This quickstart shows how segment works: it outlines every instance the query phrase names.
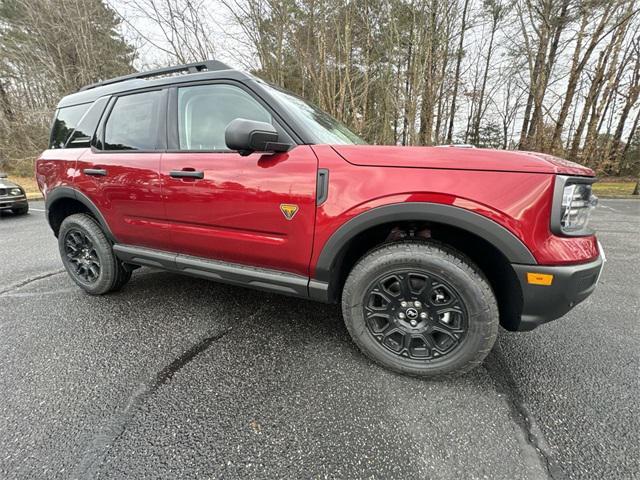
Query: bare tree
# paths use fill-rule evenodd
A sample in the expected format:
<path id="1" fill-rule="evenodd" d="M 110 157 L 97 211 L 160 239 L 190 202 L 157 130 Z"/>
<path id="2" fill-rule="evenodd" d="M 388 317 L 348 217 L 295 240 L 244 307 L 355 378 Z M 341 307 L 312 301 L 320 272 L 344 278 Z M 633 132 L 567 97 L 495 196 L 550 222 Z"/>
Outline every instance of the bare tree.
<path id="1" fill-rule="evenodd" d="M 207 9 L 205 0 L 124 0 L 128 10 L 128 16 L 122 15 L 122 20 L 142 38 L 155 48 L 165 53 L 168 57 L 168 62 L 179 63 L 189 63 L 215 57 L 215 46 L 211 32 L 215 24 Z M 151 22 L 159 34 L 158 38 L 154 38 L 145 30 L 141 30 L 134 22 L 132 17 L 138 16 L 144 18 L 146 22 Z"/>

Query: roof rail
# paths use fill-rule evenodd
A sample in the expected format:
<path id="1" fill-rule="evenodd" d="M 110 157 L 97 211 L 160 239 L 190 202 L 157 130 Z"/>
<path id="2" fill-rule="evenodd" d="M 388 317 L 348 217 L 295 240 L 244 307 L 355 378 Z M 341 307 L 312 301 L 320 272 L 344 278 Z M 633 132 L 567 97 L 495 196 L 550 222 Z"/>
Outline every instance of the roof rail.
<path id="1" fill-rule="evenodd" d="M 220 61 L 214 60 L 208 60 L 206 61 L 186 64 L 170 67 L 166 67 L 143 72 L 139 72 L 110 79 L 99 82 L 82 87 L 79 91 L 83 91 L 107 85 L 121 82 L 133 79 L 141 79 L 185 71 L 189 73 L 197 73 L 203 71 L 208 71 L 227 70 L 231 68 Z"/>
<path id="2" fill-rule="evenodd" d="M 464 148 L 477 148 L 475 145 L 471 144 L 445 144 L 441 145 L 436 145 L 436 147 L 440 147 L 447 148 L 445 147 Z"/>

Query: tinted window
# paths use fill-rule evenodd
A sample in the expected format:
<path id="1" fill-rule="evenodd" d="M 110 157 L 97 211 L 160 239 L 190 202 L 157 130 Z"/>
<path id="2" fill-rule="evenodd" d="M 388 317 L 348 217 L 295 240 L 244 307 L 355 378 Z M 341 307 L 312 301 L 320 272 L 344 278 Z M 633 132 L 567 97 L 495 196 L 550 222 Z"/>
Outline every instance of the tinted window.
<path id="1" fill-rule="evenodd" d="M 66 144 L 66 148 L 88 148 L 96 129 L 108 100 L 108 97 L 103 97 L 96 101 L 82 118 L 69 139 Z"/>
<path id="2" fill-rule="evenodd" d="M 66 142 L 80 120 L 91 104 L 82 104 L 58 109 L 52 129 L 50 144 L 50 148 L 64 148 Z"/>
<path id="3" fill-rule="evenodd" d="M 110 114 L 105 127 L 105 150 L 153 150 L 156 146 L 158 128 L 157 124 L 161 95 L 160 90 L 124 96 L 118 98 Z"/>
<path id="4" fill-rule="evenodd" d="M 183 150 L 228 150 L 225 141 L 225 130 L 227 125 L 236 118 L 243 118 L 251 120 L 273 123 L 271 114 L 245 91 L 235 86 L 221 85 L 205 85 L 179 88 L 178 93 L 178 113 L 179 147 Z"/>

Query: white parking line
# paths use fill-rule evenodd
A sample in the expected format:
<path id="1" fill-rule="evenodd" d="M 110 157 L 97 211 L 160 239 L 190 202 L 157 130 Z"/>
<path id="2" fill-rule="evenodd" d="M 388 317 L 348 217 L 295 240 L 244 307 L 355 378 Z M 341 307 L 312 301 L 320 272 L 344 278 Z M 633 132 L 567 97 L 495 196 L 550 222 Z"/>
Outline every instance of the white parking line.
<path id="1" fill-rule="evenodd" d="M 30 208 L 30 211 L 32 211 L 45 212 L 45 210 L 43 209 Z"/>
<path id="2" fill-rule="evenodd" d="M 619 212 L 619 210 L 618 210 L 606 205 L 600 204 L 599 206 L 600 208 L 604 208 L 610 210 L 614 212 Z"/>

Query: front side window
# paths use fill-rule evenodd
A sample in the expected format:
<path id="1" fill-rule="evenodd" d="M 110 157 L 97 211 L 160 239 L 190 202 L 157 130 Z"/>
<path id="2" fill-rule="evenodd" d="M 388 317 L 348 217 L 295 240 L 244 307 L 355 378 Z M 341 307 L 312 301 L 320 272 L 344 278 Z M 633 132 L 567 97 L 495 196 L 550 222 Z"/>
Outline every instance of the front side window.
<path id="1" fill-rule="evenodd" d="M 53 125 L 50 142 L 50 148 L 55 149 L 64 148 L 69 137 L 76 127 L 78 123 L 90 106 L 92 104 L 88 103 L 58 109 Z"/>
<path id="2" fill-rule="evenodd" d="M 158 91 L 146 92 L 118 97 L 106 123 L 104 138 L 104 150 L 151 150 L 156 149 L 158 129 L 158 120 L 162 92 Z"/>
<path id="3" fill-rule="evenodd" d="M 298 122 L 304 125 L 308 131 L 312 133 L 314 143 L 319 144 L 366 144 L 366 142 L 340 122 L 314 105 L 291 93 L 279 88 L 260 81 L 264 88 L 268 90 Z"/>
<path id="4" fill-rule="evenodd" d="M 234 119 L 241 118 L 269 123 L 273 123 L 272 116 L 265 108 L 246 92 L 238 87 L 220 84 L 183 87 L 178 89 L 178 119 L 179 149 L 187 150 L 228 151 L 225 140 L 225 130 L 228 124 Z"/>

